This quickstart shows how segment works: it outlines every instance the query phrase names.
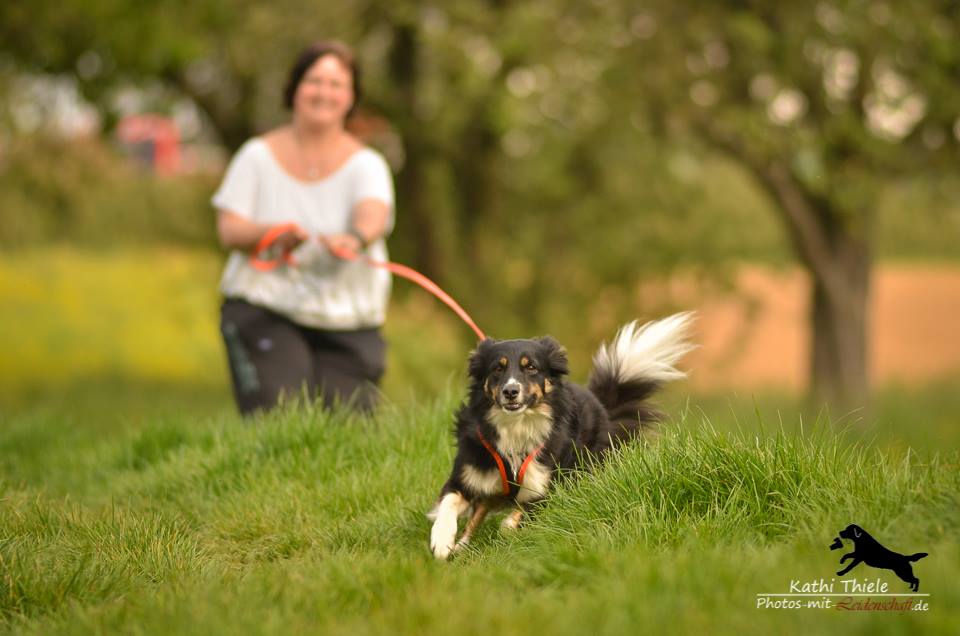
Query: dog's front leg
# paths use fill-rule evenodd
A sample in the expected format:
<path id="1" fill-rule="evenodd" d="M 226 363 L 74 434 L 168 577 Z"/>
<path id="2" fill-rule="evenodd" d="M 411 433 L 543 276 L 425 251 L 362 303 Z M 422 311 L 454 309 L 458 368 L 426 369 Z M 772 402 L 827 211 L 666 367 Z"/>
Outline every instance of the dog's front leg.
<path id="1" fill-rule="evenodd" d="M 467 499 L 459 492 L 451 492 L 443 495 L 436 509 L 436 517 L 431 532 L 430 544 L 432 552 L 437 559 L 446 560 L 454 548 L 458 524 L 458 517 L 466 511 L 469 506 Z"/>
<path id="2" fill-rule="evenodd" d="M 860 563 L 863 561 L 859 558 L 854 556 L 852 563 L 844 569 L 836 573 L 839 576 L 844 575 Z M 852 555 L 845 555 L 844 560 L 848 556 Z M 841 563 L 843 562 L 841 559 Z"/>
<path id="3" fill-rule="evenodd" d="M 473 513 L 465 528 L 464 532 L 454 548 L 454 550 L 459 550 L 464 546 L 468 545 L 473 534 L 488 514 L 490 507 L 488 502 L 480 500 L 475 503 Z"/>
<path id="4" fill-rule="evenodd" d="M 842 564 L 848 559 L 852 558 L 856 558 L 856 554 L 855 552 L 851 552 L 846 554 L 842 556 L 839 562 Z"/>

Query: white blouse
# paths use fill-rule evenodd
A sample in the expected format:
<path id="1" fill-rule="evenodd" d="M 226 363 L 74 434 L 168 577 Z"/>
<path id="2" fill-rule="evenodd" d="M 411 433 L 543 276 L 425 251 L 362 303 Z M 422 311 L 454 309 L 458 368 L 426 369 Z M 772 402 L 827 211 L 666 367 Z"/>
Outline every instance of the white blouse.
<path id="1" fill-rule="evenodd" d="M 391 284 L 390 273 L 360 261 L 347 262 L 333 257 L 315 237 L 322 235 L 348 232 L 355 207 L 363 199 L 375 199 L 386 203 L 390 209 L 387 225 L 387 234 L 394 224 L 394 192 L 389 166 L 380 154 L 368 147 L 357 151 L 335 172 L 319 181 L 301 181 L 283 170 L 264 139 L 254 138 L 243 145 L 232 159 L 221 186 L 212 198 L 213 205 L 259 223 L 275 224 L 294 222 L 312 236 L 292 252 L 297 264 L 293 267 L 282 265 L 270 271 L 260 271 L 249 265 L 249 254 L 236 250 L 231 252 L 221 279 L 220 290 L 227 297 L 239 298 L 282 314 L 304 326 L 333 330 L 349 330 L 379 326 L 384 322 Z M 366 253 L 375 260 L 388 260 L 385 242 L 381 237 L 370 245 Z"/>

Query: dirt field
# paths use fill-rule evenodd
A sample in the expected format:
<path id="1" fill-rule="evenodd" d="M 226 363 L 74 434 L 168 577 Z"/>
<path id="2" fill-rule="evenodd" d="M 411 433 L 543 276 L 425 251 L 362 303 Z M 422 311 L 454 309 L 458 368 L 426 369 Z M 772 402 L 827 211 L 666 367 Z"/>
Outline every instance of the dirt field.
<path id="1" fill-rule="evenodd" d="M 699 389 L 750 389 L 774 388 L 795 391 L 805 388 L 809 338 L 808 329 L 809 282 L 805 274 L 798 270 L 778 272 L 756 267 L 744 267 L 736 277 L 736 292 L 726 294 L 708 293 L 698 303 L 698 338 L 702 348 L 690 356 L 691 382 Z M 876 269 L 871 293 L 870 364 L 872 381 L 877 384 L 915 385 L 934 380 L 960 376 L 960 267 L 944 265 L 883 265 Z"/>

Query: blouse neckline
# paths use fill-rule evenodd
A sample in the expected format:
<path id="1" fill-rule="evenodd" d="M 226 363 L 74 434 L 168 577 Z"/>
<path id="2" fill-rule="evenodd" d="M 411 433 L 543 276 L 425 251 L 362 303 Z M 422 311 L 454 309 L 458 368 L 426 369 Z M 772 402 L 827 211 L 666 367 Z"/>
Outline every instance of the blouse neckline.
<path id="1" fill-rule="evenodd" d="M 277 157 L 267 141 L 261 137 L 257 137 L 257 141 L 263 145 L 270 160 L 277 170 L 288 179 L 300 185 L 307 186 L 315 186 L 330 181 L 344 171 L 351 162 L 367 148 L 362 146 L 353 152 L 332 171 L 326 175 L 315 179 L 302 179 L 291 174 L 283 165 Z"/>

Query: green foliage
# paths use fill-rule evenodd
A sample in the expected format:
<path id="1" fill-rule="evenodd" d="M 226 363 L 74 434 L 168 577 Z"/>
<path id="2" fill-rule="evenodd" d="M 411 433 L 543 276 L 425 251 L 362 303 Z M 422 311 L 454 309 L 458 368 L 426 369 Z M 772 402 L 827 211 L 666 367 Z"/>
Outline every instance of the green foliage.
<path id="1" fill-rule="evenodd" d="M 897 182 L 885 188 L 882 202 L 879 206 L 876 233 L 877 254 L 880 259 L 917 260 L 954 260 L 960 257 L 960 191 L 954 178 L 941 179 L 935 176 L 931 178 L 922 177 L 904 182 Z"/>
<path id="2" fill-rule="evenodd" d="M 623 51 L 608 61 L 612 74 L 623 64 L 635 74 L 637 100 L 659 116 L 724 150 L 761 175 L 771 162 L 784 162 L 798 186 L 821 211 L 867 238 L 885 180 L 905 174 L 949 174 L 960 147 L 955 131 L 960 93 L 951 78 L 960 60 L 957 13 L 944 4 L 916 1 L 879 5 L 853 0 L 818 4 L 712 3 L 708 8 L 695 3 L 655 2 L 638 11 L 631 3 L 608 3 L 581 11 L 610 28 L 639 18 L 649 26 L 640 37 L 627 37 Z"/>
<path id="3" fill-rule="evenodd" d="M 206 2 L 129 4 L 120 0 L 43 2 L 0 8 L 0 70 L 10 76 L 41 74 L 73 78 L 111 126 L 120 92 L 134 88 L 162 113 L 185 98 L 202 110 L 205 126 L 229 148 L 284 119 L 278 99 L 288 61 L 304 42 L 333 35 L 354 44 L 365 72 L 367 107 L 393 124 L 403 150 L 394 154 L 399 204 L 391 250 L 397 260 L 422 269 L 451 291 L 495 337 L 551 333 L 570 343 L 577 358 L 624 321 L 672 310 L 671 299 L 651 303 L 636 292 L 641 283 L 681 267 L 721 281 L 734 261 L 750 258 L 783 265 L 798 242 L 780 225 L 783 200 L 763 178 L 765 167 L 780 166 L 831 244 L 838 228 L 875 240 L 873 253 L 900 258 L 957 258 L 957 185 L 943 175 L 956 161 L 956 12 L 942 3 L 909 2 L 896 5 L 855 2 L 801 4 L 652 2 L 640 7 L 625 2 L 465 3 L 447 6 L 418 2 L 309 3 L 287 0 L 270 4 Z M 204 179 L 159 181 L 132 171 L 96 143 L 63 144 L 14 136 L 7 111 L 0 171 L 0 246 L 10 248 L 59 240 L 93 245 L 168 242 L 213 246 L 213 222 L 207 199 L 215 184 Z M 459 366 L 452 352 L 469 347 L 469 338 L 440 338 L 418 349 L 412 343 L 422 324 L 394 322 L 400 354 L 392 366 L 403 385 L 430 386 L 430 369 Z M 871 119 L 868 106 L 883 96 L 891 110 L 924 101 L 923 116 L 896 135 Z M 58 334 L 17 348 L 40 353 L 22 363 L 54 376 Z M 836 278 L 847 259 L 835 257 L 814 276 Z M 45 324 L 42 309 L 7 322 Z M 426 303 L 409 311 L 425 322 L 444 320 L 421 310 Z M 777 101 L 803 107 L 777 116 Z M 93 329 L 101 340 L 116 322 Z M 88 289 L 86 301 L 111 303 Z"/>
<path id="4" fill-rule="evenodd" d="M 763 3 L 647 3 L 462 3 L 447 7 L 416 1 L 311 4 L 292 0 L 272 4 L 148 3 L 135 9 L 118 0 L 99 0 L 90 7 L 74 2 L 3 8 L 2 50 L 10 70 L 72 75 L 110 121 L 116 90 L 135 84 L 161 96 L 160 111 L 184 97 L 199 106 L 210 129 L 230 148 L 285 119 L 278 99 L 287 65 L 302 44 L 321 37 L 340 37 L 355 46 L 364 70 L 366 107 L 392 124 L 403 146 L 397 159 L 398 225 L 391 244 L 395 256 L 448 286 L 487 323 L 496 322 L 507 333 L 547 331 L 574 333 L 584 325 L 556 326 L 588 303 L 603 303 L 597 333 L 636 313 L 630 299 L 638 281 L 677 267 L 698 267 L 704 275 L 722 274 L 729 258 L 788 259 L 792 241 L 775 215 L 781 203 L 754 180 L 758 168 L 779 161 L 821 211 L 869 238 L 880 210 L 880 253 L 903 254 L 912 235 L 936 245 L 937 254 L 947 256 L 959 225 L 939 201 L 924 206 L 924 217 L 914 222 L 912 201 L 890 210 L 889 175 L 925 175 L 937 190 L 955 158 L 956 85 L 951 74 L 958 57 L 955 14 L 941 5 L 917 2 L 894 6 L 848 2 L 768 6 Z M 75 206 L 72 185 L 37 183 L 36 170 L 11 173 L 8 209 L 58 209 L 38 216 L 23 214 L 0 230 L 0 242 L 55 234 L 85 239 L 85 230 L 55 221 Z M 926 96 L 924 117 L 896 140 L 873 126 L 864 106 L 898 75 L 907 80 L 898 104 L 921 92 Z M 135 208 L 164 209 L 150 218 L 169 218 L 159 196 L 204 225 L 176 223 L 177 234 L 194 241 L 209 238 L 208 215 L 179 189 L 165 189 L 143 204 L 138 186 Z M 87 207 L 105 219 L 127 218 L 115 206 L 99 200 Z M 777 98 L 803 107 L 787 119 L 771 116 Z M 733 163 L 703 149 L 711 143 L 735 159 Z M 921 232 L 946 218 L 949 232 Z M 101 61 L 96 73 L 84 71 L 92 55 Z"/>
<path id="5" fill-rule="evenodd" d="M 0 10 L 0 58 L 21 72 L 76 76 L 84 95 L 100 107 L 109 120 L 113 114 L 115 93 L 118 87 L 135 85 L 146 86 L 212 51 L 214 43 L 209 37 L 211 33 L 229 28 L 240 7 L 218 2 L 187 2 L 163 0 L 151 0 L 134 4 L 120 0 L 68 0 L 64 2 L 5 3 Z"/>
<path id="6" fill-rule="evenodd" d="M 207 246 L 215 245 L 215 221 L 208 200 L 216 183 L 208 177 L 183 177 L 166 181 L 141 171 L 98 140 L 69 142 L 41 136 L 18 138 L 6 148 L 0 168 L 4 184 L 0 189 L 0 207 L 4 212 L 0 226 L 0 247 L 12 248 L 56 242 L 73 242 L 98 247 L 113 245 L 152 245 L 166 243 Z"/>

